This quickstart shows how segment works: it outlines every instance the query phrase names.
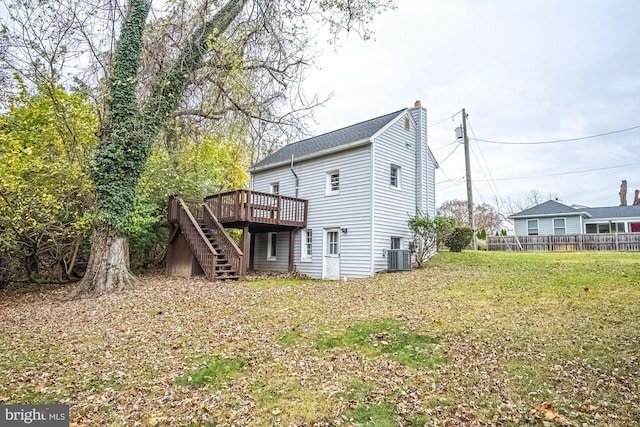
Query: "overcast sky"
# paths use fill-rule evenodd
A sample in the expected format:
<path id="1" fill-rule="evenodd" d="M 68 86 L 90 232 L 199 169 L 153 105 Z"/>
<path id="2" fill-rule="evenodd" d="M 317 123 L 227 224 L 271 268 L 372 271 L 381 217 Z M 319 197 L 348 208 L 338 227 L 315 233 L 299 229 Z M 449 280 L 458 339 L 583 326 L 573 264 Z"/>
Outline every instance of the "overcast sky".
<path id="1" fill-rule="evenodd" d="M 311 134 L 323 133 L 410 106 L 418 99 L 428 109 L 429 144 L 440 164 L 436 177 L 437 205 L 449 199 L 466 199 L 464 148 L 455 142 L 454 128 L 462 122 L 459 113 L 452 121 L 451 116 L 465 108 L 469 117 L 470 138 L 511 142 L 532 142 L 576 138 L 640 126 L 640 0 L 447 0 L 396 0 L 397 10 L 379 15 L 373 25 L 376 40 L 362 41 L 355 35 L 342 39 L 337 51 L 318 40 L 324 53 L 310 73 L 306 88 L 309 93 L 334 94 L 333 98 L 317 112 L 317 123 Z M 531 189 L 557 194 L 563 203 L 593 206 L 614 206 L 619 204 L 619 188 L 622 178 L 629 182 L 628 201 L 633 202 L 633 189 L 640 188 L 640 128 L 608 136 L 563 143 L 528 145 L 503 145 L 471 140 L 474 201 L 494 203 L 494 197 L 523 199 Z"/>

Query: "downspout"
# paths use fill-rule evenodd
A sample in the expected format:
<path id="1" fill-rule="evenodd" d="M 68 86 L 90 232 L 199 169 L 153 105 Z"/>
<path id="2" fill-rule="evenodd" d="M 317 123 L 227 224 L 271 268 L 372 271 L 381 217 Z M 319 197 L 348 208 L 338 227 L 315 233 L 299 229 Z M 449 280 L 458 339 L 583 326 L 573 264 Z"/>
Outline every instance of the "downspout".
<path id="1" fill-rule="evenodd" d="M 294 175 L 295 179 L 295 197 L 298 198 L 299 186 L 299 180 L 298 176 L 293 169 L 294 155 L 291 156 L 290 170 L 293 175 Z"/>

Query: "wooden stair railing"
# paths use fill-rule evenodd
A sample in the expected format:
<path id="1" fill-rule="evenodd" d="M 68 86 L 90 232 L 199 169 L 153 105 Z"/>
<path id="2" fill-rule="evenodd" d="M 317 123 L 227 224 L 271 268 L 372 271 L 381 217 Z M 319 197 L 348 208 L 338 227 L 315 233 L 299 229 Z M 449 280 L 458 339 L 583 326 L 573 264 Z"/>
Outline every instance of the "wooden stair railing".
<path id="1" fill-rule="evenodd" d="M 195 206 L 195 216 L 184 200 L 174 195 L 171 200 L 170 213 L 170 221 L 177 224 L 203 270 L 208 280 L 225 279 L 235 279 L 244 273 L 244 266 L 242 254 L 230 237 L 222 227 L 217 219 L 204 204 L 200 202 Z"/>
<path id="2" fill-rule="evenodd" d="M 203 222 L 206 228 L 212 232 L 213 236 L 220 247 L 218 251 L 219 255 L 221 253 L 232 266 L 232 270 L 236 272 L 238 276 L 243 277 L 246 273 L 246 269 L 242 250 L 238 246 L 230 236 L 209 207 L 205 204 L 203 204 Z"/>

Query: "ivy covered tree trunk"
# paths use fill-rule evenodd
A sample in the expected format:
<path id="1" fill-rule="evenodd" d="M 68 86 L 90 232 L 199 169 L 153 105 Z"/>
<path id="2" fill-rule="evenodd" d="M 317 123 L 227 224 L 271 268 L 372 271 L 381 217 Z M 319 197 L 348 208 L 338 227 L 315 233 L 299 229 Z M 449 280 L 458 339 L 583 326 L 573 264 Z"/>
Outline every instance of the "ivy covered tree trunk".
<path id="1" fill-rule="evenodd" d="M 108 95 L 106 103 L 106 115 L 99 133 L 99 141 L 95 154 L 92 177 L 98 197 L 98 214 L 94 228 L 90 260 L 85 276 L 69 297 L 96 296 L 121 289 L 135 283 L 136 279 L 129 271 L 129 251 L 127 235 L 127 223 L 133 211 L 136 189 L 151 150 L 152 143 L 180 102 L 190 75 L 202 66 L 202 59 L 209 49 L 214 38 L 225 31 L 242 10 L 246 0 L 230 0 L 210 19 L 194 30 L 193 36 L 173 64 L 156 76 L 147 100 L 140 103 L 136 97 L 137 78 L 141 60 L 144 27 L 150 10 L 150 0 L 128 0 L 128 14 L 123 23 L 108 84 Z"/>

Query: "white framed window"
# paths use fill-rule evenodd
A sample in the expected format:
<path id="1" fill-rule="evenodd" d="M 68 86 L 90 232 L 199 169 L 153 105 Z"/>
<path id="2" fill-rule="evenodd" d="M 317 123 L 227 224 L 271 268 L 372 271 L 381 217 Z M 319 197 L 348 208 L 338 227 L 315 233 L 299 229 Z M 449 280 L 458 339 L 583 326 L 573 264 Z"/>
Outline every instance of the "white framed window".
<path id="1" fill-rule="evenodd" d="M 400 188 L 401 180 L 401 170 L 400 166 L 394 165 L 392 164 L 390 167 L 390 186 L 396 188 Z"/>
<path id="2" fill-rule="evenodd" d="M 340 174 L 339 170 L 334 170 L 326 173 L 326 195 L 330 195 L 339 194 L 340 184 Z"/>
<path id="3" fill-rule="evenodd" d="M 408 115 L 406 115 L 404 121 L 404 127 L 406 131 L 410 131 L 411 127 L 411 120 Z"/>
<path id="4" fill-rule="evenodd" d="M 312 261 L 313 243 L 313 234 L 311 229 L 303 229 L 301 235 L 301 261 Z"/>
<path id="5" fill-rule="evenodd" d="M 402 238 L 400 237 L 391 237 L 390 245 L 390 249 L 401 249 L 402 245 Z"/>
<path id="6" fill-rule="evenodd" d="M 270 184 L 270 193 L 276 195 L 280 195 L 279 182 L 275 182 L 275 183 Z"/>
<path id="7" fill-rule="evenodd" d="M 538 219 L 528 219 L 527 222 L 527 235 L 538 235 Z"/>
<path id="8" fill-rule="evenodd" d="M 275 261 L 277 260 L 276 255 L 277 257 L 277 233 L 273 232 L 269 232 L 271 233 L 268 233 L 267 244 L 267 261 Z"/>
<path id="9" fill-rule="evenodd" d="M 565 235 L 566 233 L 566 222 L 565 218 L 554 218 L 553 220 L 554 232 L 555 235 Z"/>

